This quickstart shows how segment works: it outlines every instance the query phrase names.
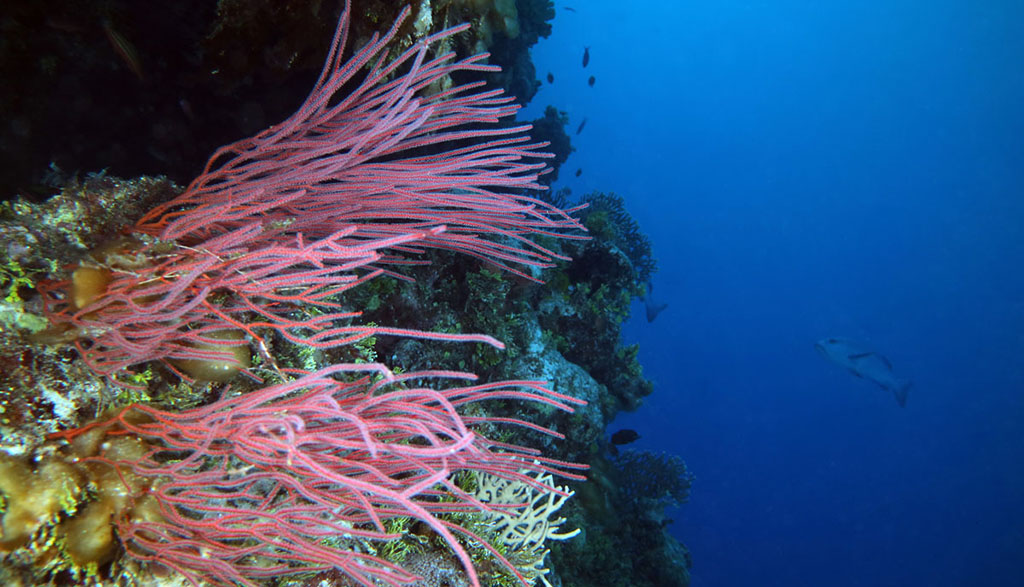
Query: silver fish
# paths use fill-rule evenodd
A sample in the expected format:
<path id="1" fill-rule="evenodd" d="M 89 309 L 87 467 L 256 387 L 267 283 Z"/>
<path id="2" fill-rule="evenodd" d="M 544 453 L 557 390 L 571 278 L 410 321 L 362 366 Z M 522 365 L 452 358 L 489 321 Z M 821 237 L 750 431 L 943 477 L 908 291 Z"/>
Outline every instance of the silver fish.
<path id="1" fill-rule="evenodd" d="M 855 376 L 869 380 L 894 394 L 900 406 L 905 407 L 909 390 L 913 385 L 912 381 L 896 377 L 891 363 L 887 358 L 862 344 L 845 338 L 832 337 L 820 340 L 815 344 L 815 348 L 826 358 L 836 364 L 845 368 Z"/>

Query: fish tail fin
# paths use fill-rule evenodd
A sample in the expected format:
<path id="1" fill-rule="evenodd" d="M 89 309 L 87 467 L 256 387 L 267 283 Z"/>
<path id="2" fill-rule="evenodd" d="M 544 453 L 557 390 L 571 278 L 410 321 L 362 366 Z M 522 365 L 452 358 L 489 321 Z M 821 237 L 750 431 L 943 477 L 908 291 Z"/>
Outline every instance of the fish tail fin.
<path id="1" fill-rule="evenodd" d="M 913 381 L 909 380 L 898 380 L 896 385 L 892 390 L 900 406 L 905 408 L 909 391 L 913 386 Z"/>
<path id="2" fill-rule="evenodd" d="M 648 323 L 653 322 L 656 317 L 664 310 L 668 307 L 668 303 L 654 304 L 648 299 L 645 305 L 645 312 Z"/>

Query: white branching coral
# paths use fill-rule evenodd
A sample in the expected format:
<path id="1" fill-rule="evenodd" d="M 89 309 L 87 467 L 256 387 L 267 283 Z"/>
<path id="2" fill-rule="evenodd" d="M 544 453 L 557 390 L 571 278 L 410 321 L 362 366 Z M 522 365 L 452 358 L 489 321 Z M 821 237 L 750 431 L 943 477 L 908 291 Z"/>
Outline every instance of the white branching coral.
<path id="1" fill-rule="evenodd" d="M 550 571 L 543 565 L 548 551 L 545 545 L 546 539 L 563 540 L 571 538 L 580 533 L 579 529 L 561 533 L 560 527 L 566 520 L 562 517 L 555 517 L 557 512 L 574 493 L 566 487 L 556 487 L 552 474 L 540 472 L 534 473 L 525 470 L 520 472 L 533 477 L 537 484 L 501 478 L 478 471 L 473 472 L 476 479 L 475 497 L 482 502 L 495 507 L 483 513 L 496 546 L 507 548 L 510 560 L 515 559 L 516 565 L 527 578 L 534 581 L 538 580 L 551 587 L 545 576 Z M 551 490 L 542 490 L 544 485 Z"/>

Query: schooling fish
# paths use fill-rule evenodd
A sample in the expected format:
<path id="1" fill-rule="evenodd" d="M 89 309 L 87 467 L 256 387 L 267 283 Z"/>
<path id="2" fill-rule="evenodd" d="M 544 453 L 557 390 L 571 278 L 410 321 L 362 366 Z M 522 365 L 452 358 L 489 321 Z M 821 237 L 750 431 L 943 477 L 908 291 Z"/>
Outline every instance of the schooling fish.
<path id="1" fill-rule="evenodd" d="M 590 87 L 594 87 L 596 81 L 596 77 L 594 76 L 590 76 L 588 80 L 588 84 Z"/>
<path id="2" fill-rule="evenodd" d="M 589 51 L 589 47 L 585 47 L 585 49 L 582 60 L 582 65 L 584 68 L 588 65 L 590 58 Z"/>
<path id="3" fill-rule="evenodd" d="M 826 358 L 836 364 L 845 368 L 855 376 L 869 380 L 886 390 L 892 392 L 901 407 L 905 407 L 909 390 L 912 386 L 912 380 L 898 379 L 894 374 L 892 364 L 887 358 L 859 343 L 843 338 L 834 337 L 820 340 L 815 344 L 815 348 Z"/>
<path id="4" fill-rule="evenodd" d="M 585 126 L 587 122 L 587 118 L 585 117 L 584 117 L 577 129 L 576 134 L 577 136 L 581 133 Z"/>
<path id="5" fill-rule="evenodd" d="M 549 72 L 546 77 L 549 84 L 554 82 L 554 78 L 553 74 Z"/>

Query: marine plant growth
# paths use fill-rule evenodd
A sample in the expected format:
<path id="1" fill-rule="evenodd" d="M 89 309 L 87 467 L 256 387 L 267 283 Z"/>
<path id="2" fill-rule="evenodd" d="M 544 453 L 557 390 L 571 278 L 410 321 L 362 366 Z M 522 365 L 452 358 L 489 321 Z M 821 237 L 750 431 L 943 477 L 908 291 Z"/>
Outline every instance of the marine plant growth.
<path id="1" fill-rule="evenodd" d="M 380 555 L 382 544 L 403 537 L 401 520 L 413 519 L 457 556 L 471 585 L 481 584 L 467 544 L 486 550 L 523 584 L 542 576 L 540 568 L 521 573 L 499 550 L 458 522 L 458 514 L 506 511 L 521 504 L 487 504 L 454 481 L 460 471 L 475 471 L 563 497 L 569 492 L 536 480 L 547 473 L 575 477 L 578 466 L 541 456 L 536 451 L 485 438 L 481 424 L 509 423 L 559 435 L 522 420 L 463 414 L 466 405 L 492 399 L 540 402 L 568 411 L 576 401 L 529 381 L 452 385 L 475 375 L 442 370 L 398 375 L 382 363 L 340 363 L 314 372 L 278 366 L 270 349 L 284 341 L 309 348 L 337 348 L 377 335 L 402 335 L 437 341 L 472 341 L 503 346 L 491 336 L 358 324 L 359 308 L 347 307 L 343 293 L 383 274 L 402 279 L 400 268 L 422 249 L 445 249 L 476 257 L 526 279 L 561 256 L 531 240 L 535 234 L 579 239 L 582 226 L 571 214 L 525 194 L 545 168 L 544 143 L 530 142 L 526 126 L 498 126 L 518 109 L 510 98 L 477 82 L 452 84 L 452 74 L 494 71 L 483 54 L 458 60 L 443 47 L 465 24 L 428 36 L 397 57 L 389 52 L 408 7 L 392 27 L 343 60 L 350 6 L 347 1 L 324 68 L 311 94 L 293 116 L 255 136 L 221 148 L 182 194 L 151 211 L 121 237 L 80 262 L 68 280 L 40 284 L 51 326 L 42 336 L 48 340 L 72 342 L 93 371 L 120 385 L 133 385 L 132 367 L 158 360 L 185 378 L 229 379 L 241 371 L 257 381 L 270 375 L 280 383 L 177 414 L 134 404 L 101 421 L 55 435 L 71 446 L 64 457 L 119 488 L 121 508 L 95 500 L 75 516 L 112 523 L 130 556 L 174 569 L 195 583 L 246 584 L 268 577 L 336 569 L 360 585 L 406 584 L 417 576 Z M 450 383 L 427 388 L 428 380 Z"/>

